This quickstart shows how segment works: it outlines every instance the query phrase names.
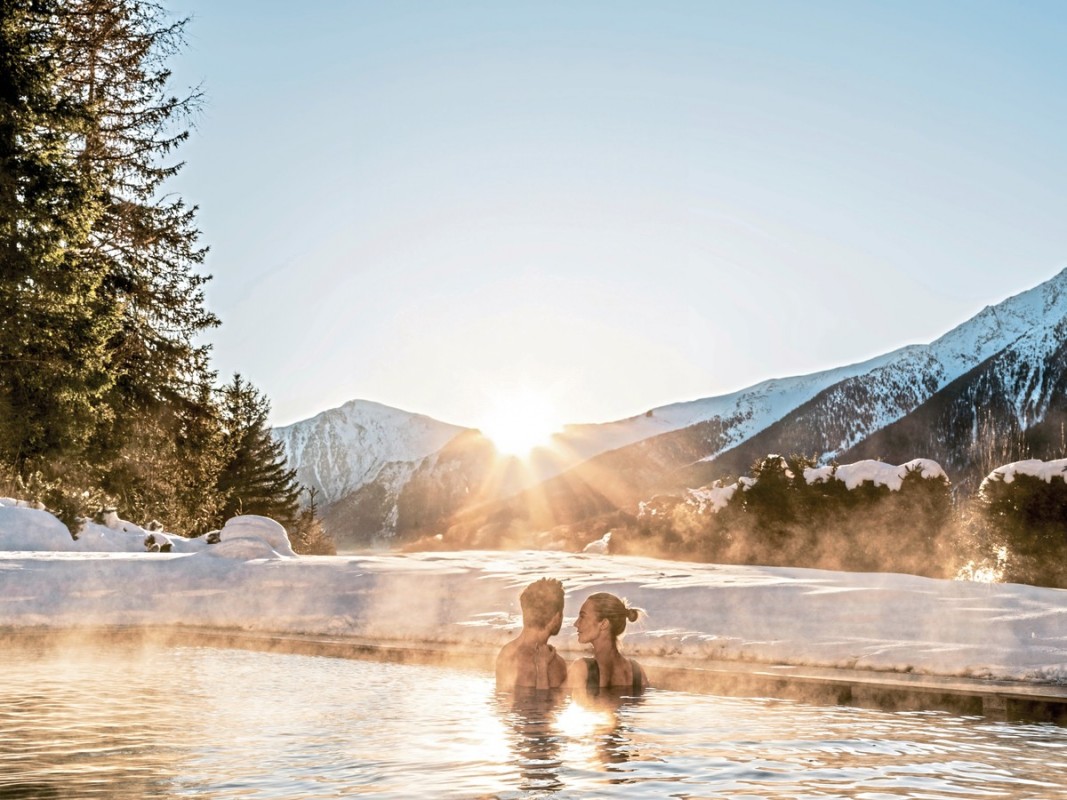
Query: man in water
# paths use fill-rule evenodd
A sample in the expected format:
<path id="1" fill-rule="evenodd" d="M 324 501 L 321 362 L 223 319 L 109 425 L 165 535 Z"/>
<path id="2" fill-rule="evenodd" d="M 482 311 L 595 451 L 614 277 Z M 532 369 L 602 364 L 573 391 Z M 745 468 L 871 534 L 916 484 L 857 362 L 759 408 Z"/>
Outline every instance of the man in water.
<path id="1" fill-rule="evenodd" d="M 519 636 L 504 645 L 497 657 L 496 668 L 497 687 L 503 689 L 522 687 L 541 689 L 554 689 L 563 685 L 567 675 L 567 664 L 547 639 L 559 633 L 563 619 L 564 593 L 562 583 L 556 579 L 543 578 L 528 585 L 519 597 L 523 616 L 523 628 Z"/>

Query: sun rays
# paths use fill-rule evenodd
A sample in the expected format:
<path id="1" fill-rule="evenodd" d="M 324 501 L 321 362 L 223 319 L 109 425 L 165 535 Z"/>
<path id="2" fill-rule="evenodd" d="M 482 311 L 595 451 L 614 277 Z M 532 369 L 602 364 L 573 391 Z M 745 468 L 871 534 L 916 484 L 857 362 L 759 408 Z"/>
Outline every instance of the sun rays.
<path id="1" fill-rule="evenodd" d="M 555 409 L 547 394 L 532 389 L 520 389 L 503 393 L 494 398 L 488 411 L 479 424 L 479 429 L 494 445 L 501 454 L 526 459 L 535 448 L 550 446 L 552 435 L 562 428 Z"/>

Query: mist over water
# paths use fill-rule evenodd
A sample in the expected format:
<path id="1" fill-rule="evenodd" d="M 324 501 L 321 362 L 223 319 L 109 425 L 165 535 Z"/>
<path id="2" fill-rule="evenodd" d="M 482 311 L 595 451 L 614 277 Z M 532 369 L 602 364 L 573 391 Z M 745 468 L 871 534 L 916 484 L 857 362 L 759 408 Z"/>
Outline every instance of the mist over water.
<path id="1" fill-rule="evenodd" d="M 1067 729 L 1050 725 L 1013 725 L 934 712 L 892 713 L 840 707 L 819 707 L 781 700 L 727 698 L 654 690 L 638 698 L 610 696 L 583 701 L 563 695 L 519 696 L 496 692 L 489 671 L 187 647 L 163 649 L 114 646 L 63 652 L 53 648 L 9 648 L 0 685 L 0 793 L 1 797 L 288 798 L 371 794 L 377 798 L 690 797 L 832 798 L 851 797 L 954 797 L 1067 798 Z"/>

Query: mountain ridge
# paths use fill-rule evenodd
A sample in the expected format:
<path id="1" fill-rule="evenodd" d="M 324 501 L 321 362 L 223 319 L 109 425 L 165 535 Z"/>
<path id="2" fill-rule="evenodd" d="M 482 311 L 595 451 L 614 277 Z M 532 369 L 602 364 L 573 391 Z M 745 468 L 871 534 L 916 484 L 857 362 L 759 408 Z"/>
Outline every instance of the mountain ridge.
<path id="1" fill-rule="evenodd" d="M 983 365 L 998 363 L 998 378 L 987 377 L 986 403 L 1021 420 L 1014 435 L 998 422 L 1001 436 L 1015 435 L 1040 423 L 1055 404 L 1050 393 L 1062 378 L 1064 351 L 1058 346 L 1067 330 L 1067 268 L 1037 286 L 990 305 L 928 344 L 910 344 L 867 360 L 806 375 L 770 379 L 722 396 L 665 404 L 642 414 L 602 424 L 569 425 L 553 439 L 554 450 L 537 451 L 532 469 L 522 473 L 476 431 L 367 401 L 352 402 L 275 432 L 301 481 L 312 481 L 336 504 L 348 496 L 377 494 L 374 504 L 354 504 L 362 510 L 355 539 L 386 539 L 439 532 L 457 523 L 496 529 L 574 524 L 595 515 L 631 506 L 650 493 L 700 486 L 725 474 L 740 474 L 753 459 L 768 452 L 801 452 L 824 462 L 850 454 L 868 453 L 879 443 L 894 453 L 899 447 L 876 435 L 913 414 L 970 374 L 976 380 Z M 1007 366 L 1040 362 L 1039 369 L 1008 379 Z M 934 442 L 898 435 L 893 441 L 936 449 Z M 372 525 L 364 517 L 367 508 L 377 508 Z M 344 515 L 335 519 L 335 526 L 353 525 Z M 951 464 L 968 465 L 968 459 L 953 456 Z M 899 461 L 927 453 L 891 456 Z M 956 448 L 966 436 L 956 434 Z"/>

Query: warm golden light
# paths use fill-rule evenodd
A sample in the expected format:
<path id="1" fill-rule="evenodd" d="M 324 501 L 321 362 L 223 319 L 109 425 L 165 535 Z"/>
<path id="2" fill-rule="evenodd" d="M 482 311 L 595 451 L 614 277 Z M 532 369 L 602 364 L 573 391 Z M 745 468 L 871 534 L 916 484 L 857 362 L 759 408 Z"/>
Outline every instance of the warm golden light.
<path id="1" fill-rule="evenodd" d="M 528 455 L 535 447 L 548 445 L 552 435 L 560 429 L 551 404 L 544 394 L 528 390 L 524 390 L 498 397 L 478 428 L 490 440 L 501 453 L 522 457 Z"/>
<path id="2" fill-rule="evenodd" d="M 617 727 L 617 718 L 610 710 L 582 705 L 572 699 L 563 711 L 558 715 L 557 726 L 565 741 L 565 745 L 561 754 L 567 761 L 582 764 L 593 765 L 601 761 L 601 747 L 606 735 Z"/>
<path id="3" fill-rule="evenodd" d="M 590 739 L 600 732 L 611 729 L 616 721 L 610 711 L 605 709 L 586 706 L 572 700 L 558 716 L 557 725 L 562 734 L 570 739 L 581 740 Z"/>

